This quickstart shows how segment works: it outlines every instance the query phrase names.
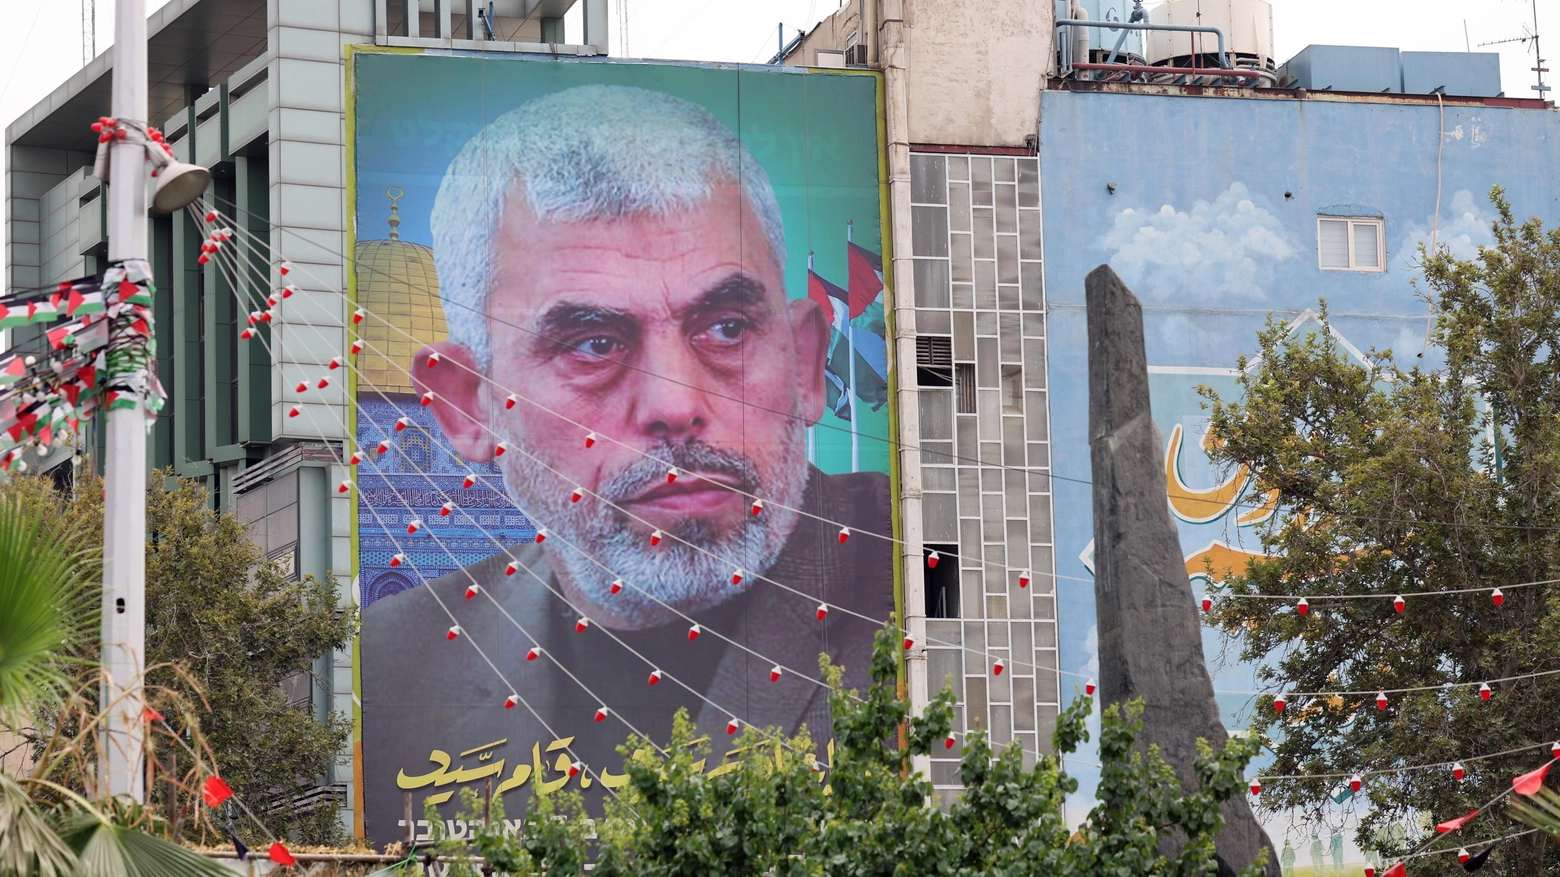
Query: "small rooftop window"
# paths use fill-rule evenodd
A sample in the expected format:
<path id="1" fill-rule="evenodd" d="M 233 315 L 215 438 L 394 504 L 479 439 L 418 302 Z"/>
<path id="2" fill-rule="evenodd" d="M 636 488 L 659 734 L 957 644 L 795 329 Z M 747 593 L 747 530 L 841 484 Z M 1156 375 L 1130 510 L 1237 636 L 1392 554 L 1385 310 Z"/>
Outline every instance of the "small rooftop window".
<path id="1" fill-rule="evenodd" d="M 1382 219 L 1363 217 L 1318 217 L 1318 242 L 1319 264 L 1322 269 L 1367 271 L 1380 272 L 1385 270 L 1384 239 L 1384 223 Z"/>

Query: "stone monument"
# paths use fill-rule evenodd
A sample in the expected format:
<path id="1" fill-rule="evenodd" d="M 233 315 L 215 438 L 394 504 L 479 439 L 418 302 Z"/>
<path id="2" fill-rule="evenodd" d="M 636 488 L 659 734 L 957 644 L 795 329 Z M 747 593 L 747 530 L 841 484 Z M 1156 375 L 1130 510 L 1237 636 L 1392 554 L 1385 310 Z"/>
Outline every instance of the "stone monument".
<path id="1" fill-rule="evenodd" d="M 1101 265 L 1086 279 L 1095 573 L 1101 696 L 1103 704 L 1142 699 L 1144 726 L 1138 745 L 1156 744 L 1187 790 L 1196 787 L 1192 771 L 1198 737 L 1218 748 L 1227 738 L 1206 666 L 1198 616 L 1166 490 L 1163 437 L 1151 417 L 1141 305 L 1110 267 Z M 1281 877 L 1280 862 L 1244 796 L 1223 803 L 1224 826 L 1216 844 L 1220 877 L 1232 877 L 1266 849 L 1268 877 Z M 1160 848 L 1174 847 L 1174 838 L 1164 838 Z"/>

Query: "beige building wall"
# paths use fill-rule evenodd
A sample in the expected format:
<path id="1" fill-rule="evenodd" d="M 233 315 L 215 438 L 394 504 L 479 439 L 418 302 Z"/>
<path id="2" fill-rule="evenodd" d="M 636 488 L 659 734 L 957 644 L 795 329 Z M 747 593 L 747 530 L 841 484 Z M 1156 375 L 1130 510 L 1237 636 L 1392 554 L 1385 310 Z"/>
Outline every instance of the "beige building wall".
<path id="1" fill-rule="evenodd" d="M 1032 144 L 1037 132 L 1041 91 L 1052 62 L 1053 0 L 909 0 L 906 4 L 909 59 L 908 94 L 910 139 L 912 143 L 1019 147 Z"/>
<path id="2" fill-rule="evenodd" d="M 1054 0 L 904 0 L 908 55 L 907 74 L 909 138 L 912 143 L 987 147 L 1030 147 L 1037 131 L 1041 90 L 1053 67 Z M 839 11 L 819 24 L 786 59 L 787 64 L 810 66 L 829 65 L 833 53 L 846 51 L 852 40 L 868 42 L 868 56 L 874 64 L 877 60 L 875 33 L 880 0 L 849 0 Z M 869 23 L 863 36 L 862 19 Z"/>
<path id="3" fill-rule="evenodd" d="M 861 0 L 851 0 L 833 15 L 826 18 L 807 34 L 803 42 L 786 57 L 785 63 L 794 66 L 833 66 L 834 62 L 828 56 L 841 54 L 853 41 L 860 42 Z M 825 57 L 818 56 L 821 51 Z"/>

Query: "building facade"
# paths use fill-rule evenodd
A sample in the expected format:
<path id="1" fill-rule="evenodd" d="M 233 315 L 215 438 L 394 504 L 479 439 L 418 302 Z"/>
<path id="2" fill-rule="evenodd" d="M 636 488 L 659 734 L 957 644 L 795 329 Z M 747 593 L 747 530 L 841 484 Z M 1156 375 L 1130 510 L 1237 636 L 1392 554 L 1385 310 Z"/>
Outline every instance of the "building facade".
<path id="1" fill-rule="evenodd" d="M 893 411 L 895 560 L 902 621 L 919 642 L 906 657 L 913 702 L 949 684 L 958 700 L 957 732 L 987 729 L 995 742 L 1046 754 L 1057 712 L 1095 673 L 1083 276 L 1110 263 L 1144 301 L 1155 418 L 1166 437 L 1167 478 L 1194 588 L 1218 588 L 1207 568 L 1237 564 L 1257 551 L 1248 475 L 1215 472 L 1191 446 L 1207 439 L 1196 387 L 1233 388 L 1235 360 L 1270 314 L 1305 331 L 1324 297 L 1346 348 L 1428 355 L 1426 314 L 1413 289 L 1419 245 L 1442 244 L 1464 258 L 1489 241 L 1489 189 L 1502 185 L 1518 214 L 1556 222 L 1557 117 L 1547 102 L 1504 97 L 1490 58 L 1315 45 L 1282 65 L 1272 55 L 1271 12 L 1262 0 L 1220 4 L 1211 31 L 1180 31 L 1186 0 L 1124 10 L 1091 0 L 850 0 L 786 51 L 784 65 L 874 76 L 880 109 L 883 216 L 861 224 L 879 234 L 883 364 L 883 417 Z M 299 574 L 335 574 L 363 608 L 470 565 L 490 532 L 514 543 L 537 542 L 537 521 L 493 495 L 473 526 L 442 531 L 453 547 L 404 552 L 389 531 L 435 517 L 463 476 L 498 479 L 496 462 L 470 464 L 449 448 L 405 371 L 422 346 L 370 323 L 353 335 L 350 302 L 403 317 L 425 343 L 448 333 L 433 249 L 403 236 L 400 183 L 356 191 L 353 46 L 467 58 L 592 63 L 606 55 L 606 0 L 582 0 L 584 34 L 563 34 L 561 17 L 575 0 L 514 0 L 494 5 L 425 1 L 409 16 L 405 0 L 173 0 L 151 18 L 153 116 L 180 158 L 213 169 L 208 201 L 248 242 L 237 274 L 199 261 L 204 234 L 195 215 L 152 217 L 160 372 L 170 400 L 153 433 L 150 464 L 206 483 L 217 506 L 244 515 L 267 554 Z M 104 269 L 104 188 L 91 176 L 93 119 L 107 112 L 108 56 L 97 59 L 7 129 L 7 290 L 34 289 Z M 337 489 L 351 474 L 339 461 L 403 415 L 410 433 L 370 473 L 388 486 L 418 490 L 391 527 L 363 528 L 374 506 Z M 306 702 L 318 713 L 360 713 L 361 669 L 345 651 L 320 662 Z M 362 366 L 382 395 L 352 397 L 348 381 L 300 393 L 357 334 L 385 355 Z M 351 751 L 320 786 L 363 835 L 362 752 Z M 1241 728 L 1257 684 L 1252 666 L 1219 665 L 1216 684 L 1228 727 Z M 259 346 L 237 340 L 252 306 L 242 296 L 295 287 Z M 1342 828 L 1280 817 L 1268 825 L 1276 846 L 1303 847 Z M 944 801 L 958 793 L 956 746 L 922 764 Z M 1093 780 L 1087 760 L 1068 767 L 1085 783 L 1069 814 L 1087 812 Z M 35 330 L 16 329 L 6 345 L 19 351 L 39 342 Z M 844 262 L 817 275 L 858 277 Z"/>
<path id="2" fill-rule="evenodd" d="M 178 160 L 207 166 L 214 177 L 205 199 L 227 225 L 241 229 L 238 270 L 199 261 L 206 236 L 196 216 L 151 214 L 150 257 L 157 283 L 158 373 L 169 398 L 148 442 L 150 466 L 204 482 L 218 508 L 242 514 L 265 553 L 295 575 L 333 575 L 343 583 L 344 599 L 356 604 L 355 503 L 335 488 L 350 475 L 342 461 L 355 413 L 345 384 L 299 394 L 297 384 L 314 381 L 347 343 L 348 237 L 344 45 L 364 45 L 442 51 L 542 52 L 574 56 L 606 54 L 606 0 L 581 0 L 586 34 L 567 44 L 562 19 L 575 0 L 518 0 L 488 4 L 423 2 L 410 17 L 404 0 L 171 0 L 148 19 L 150 122 L 162 129 Z M 104 52 L 7 128 L 6 291 L 32 289 L 99 273 L 106 267 L 105 186 L 91 176 L 95 136 L 89 125 L 108 112 L 112 52 Z M 355 713 L 353 655 L 348 649 L 318 661 L 311 678 L 289 686 L 289 698 L 319 715 Z M 310 798 L 339 805 L 345 827 L 363 832 L 354 752 L 348 750 Z M 239 340 L 248 313 L 287 283 L 296 289 L 259 343 Z M 12 328 L 0 348 L 31 352 L 41 343 L 41 327 Z M 414 246 L 366 249 L 363 258 L 401 265 L 418 262 Z M 70 449 L 56 449 L 38 463 L 43 469 L 73 465 Z M 88 455 L 102 437 L 89 428 L 83 435 Z M 285 261 L 293 270 L 285 280 L 276 271 Z"/>

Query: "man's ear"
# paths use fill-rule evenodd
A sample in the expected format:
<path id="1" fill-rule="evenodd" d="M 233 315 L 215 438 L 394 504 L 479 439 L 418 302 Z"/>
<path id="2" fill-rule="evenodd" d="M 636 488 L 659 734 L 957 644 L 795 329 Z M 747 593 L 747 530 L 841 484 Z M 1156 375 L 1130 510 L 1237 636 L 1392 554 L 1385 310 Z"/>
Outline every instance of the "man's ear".
<path id="1" fill-rule="evenodd" d="M 458 453 L 469 461 L 480 463 L 492 459 L 493 444 L 482 425 L 488 424 L 486 381 L 469 350 L 461 345 L 448 340 L 423 347 L 414 358 L 412 370 L 417 393 L 429 392 L 433 394 L 432 411 L 440 427 Z M 437 353 L 439 358 L 436 364 L 430 364 L 430 355 Z"/>
<path id="2" fill-rule="evenodd" d="M 815 424 L 821 419 L 826 402 L 826 379 L 824 373 L 827 360 L 831 330 L 820 305 L 809 297 L 791 300 L 787 306 L 799 369 L 797 377 L 800 400 L 799 411 L 809 424 Z"/>

